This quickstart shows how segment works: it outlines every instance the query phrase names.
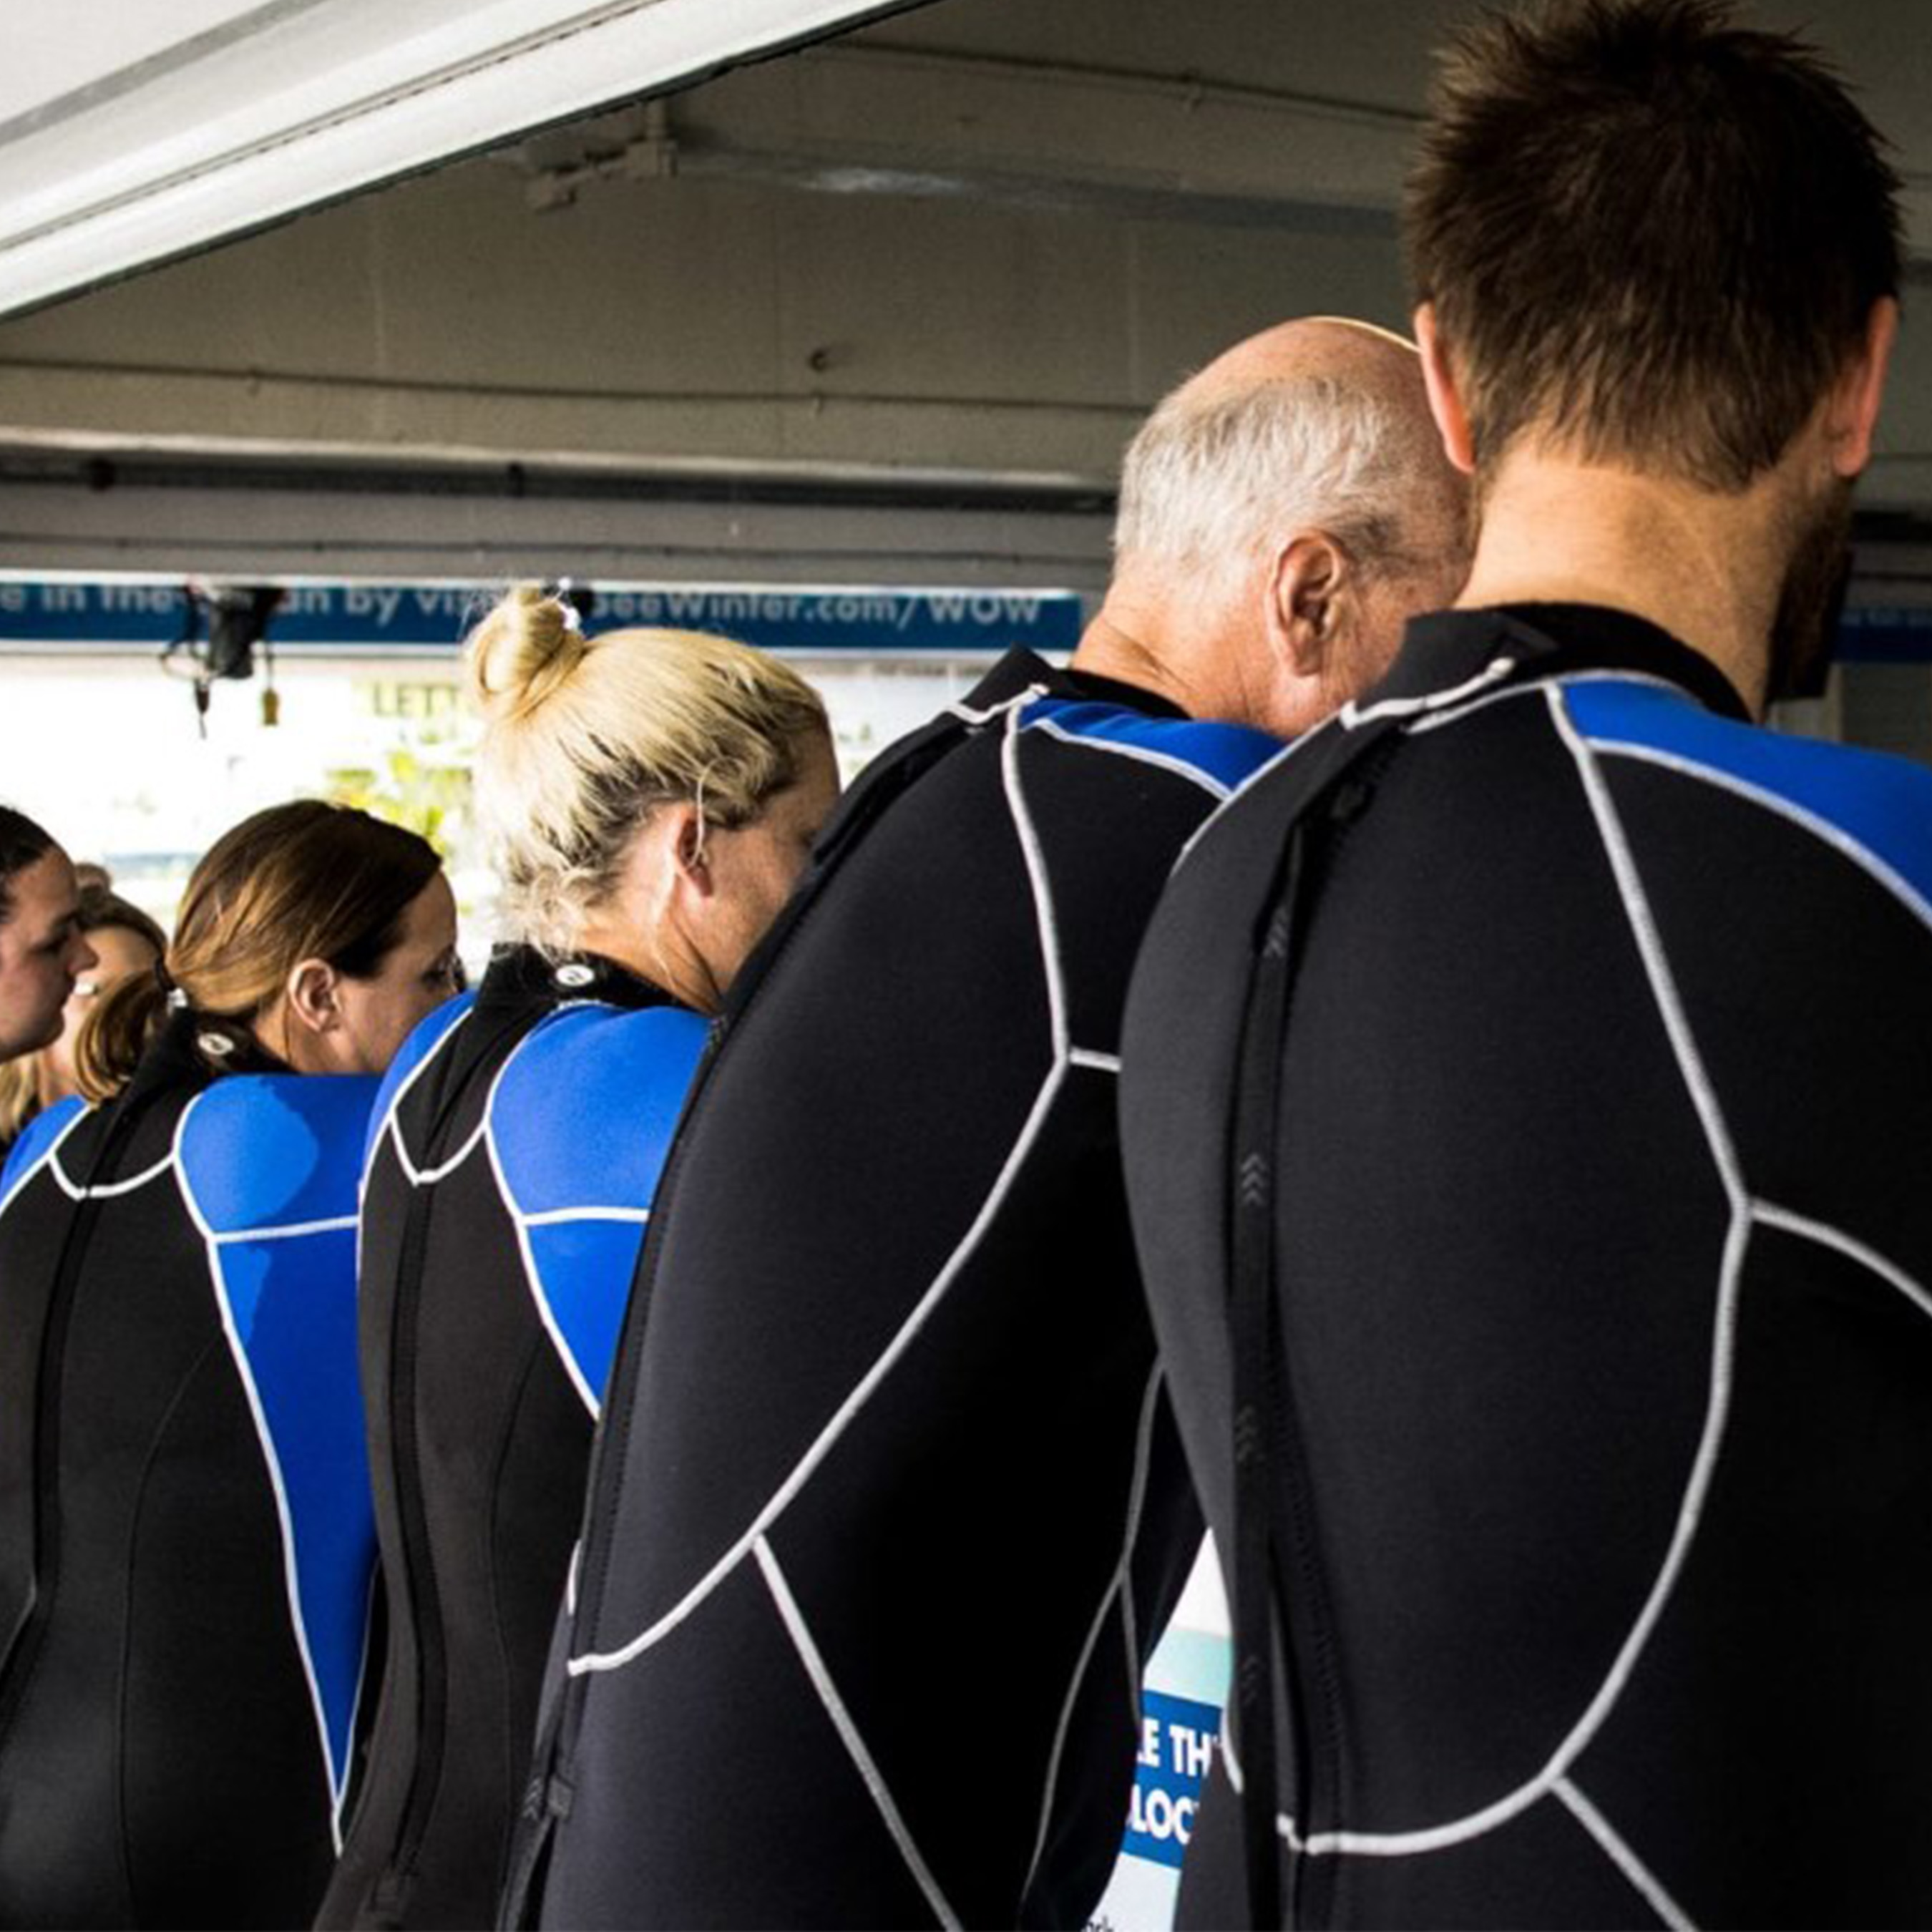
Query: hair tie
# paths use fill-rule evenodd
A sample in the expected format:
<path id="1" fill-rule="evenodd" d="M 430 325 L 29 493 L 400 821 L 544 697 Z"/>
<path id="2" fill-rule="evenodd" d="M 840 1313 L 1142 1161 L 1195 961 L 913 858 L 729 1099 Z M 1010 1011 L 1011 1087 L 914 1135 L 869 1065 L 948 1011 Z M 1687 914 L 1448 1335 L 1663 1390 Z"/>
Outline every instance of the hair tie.
<path id="1" fill-rule="evenodd" d="M 174 980 L 163 960 L 157 959 L 152 970 L 154 980 L 163 995 L 168 1010 L 172 1012 L 186 1010 L 190 1004 L 188 994 Z"/>

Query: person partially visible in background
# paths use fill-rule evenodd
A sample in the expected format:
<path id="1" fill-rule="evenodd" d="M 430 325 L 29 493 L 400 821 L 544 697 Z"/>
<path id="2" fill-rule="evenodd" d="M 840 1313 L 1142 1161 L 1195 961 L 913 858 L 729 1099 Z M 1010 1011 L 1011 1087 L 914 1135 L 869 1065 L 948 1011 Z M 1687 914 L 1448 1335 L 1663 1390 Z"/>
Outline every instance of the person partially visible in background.
<path id="1" fill-rule="evenodd" d="M 166 934 L 149 914 L 115 893 L 104 868 L 80 865 L 74 868 L 78 890 L 74 928 L 94 956 L 93 964 L 80 973 L 62 1009 L 60 1035 L 34 1052 L 0 1064 L 0 1158 L 31 1120 L 53 1103 L 80 1090 L 73 1052 L 80 1028 L 99 998 L 130 974 L 152 971 L 166 950 Z"/>
<path id="2" fill-rule="evenodd" d="M 13 808 L 0 806 L 0 1064 L 36 1051 L 58 1035 L 62 1010 L 78 976 L 95 964 L 95 955 L 77 928 L 78 892 L 73 864 L 50 833 L 36 822 Z"/>

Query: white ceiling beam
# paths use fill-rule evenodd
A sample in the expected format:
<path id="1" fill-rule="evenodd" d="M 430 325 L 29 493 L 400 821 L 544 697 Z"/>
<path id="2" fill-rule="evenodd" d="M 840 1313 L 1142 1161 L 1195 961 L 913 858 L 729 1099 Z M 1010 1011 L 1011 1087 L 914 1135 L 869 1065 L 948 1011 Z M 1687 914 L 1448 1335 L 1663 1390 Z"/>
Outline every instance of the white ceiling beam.
<path id="1" fill-rule="evenodd" d="M 335 0 L 328 6 L 292 8 L 255 33 L 206 36 L 202 52 L 182 64 L 154 60 L 128 89 L 97 84 L 0 128 L 0 315 L 19 312 L 479 148 L 903 8 L 909 0 Z"/>

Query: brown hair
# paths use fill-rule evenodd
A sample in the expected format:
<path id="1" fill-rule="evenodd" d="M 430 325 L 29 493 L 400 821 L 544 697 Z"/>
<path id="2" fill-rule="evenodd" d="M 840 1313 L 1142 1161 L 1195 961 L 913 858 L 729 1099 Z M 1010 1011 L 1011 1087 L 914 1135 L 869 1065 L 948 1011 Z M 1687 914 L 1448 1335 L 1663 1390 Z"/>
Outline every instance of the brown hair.
<path id="1" fill-rule="evenodd" d="M 165 954 L 168 943 L 166 935 L 158 922 L 146 911 L 115 892 L 97 868 L 76 867 L 80 878 L 75 926 L 82 934 L 116 928 L 130 932 L 151 946 L 158 956 Z"/>
<path id="2" fill-rule="evenodd" d="M 1531 10 L 1485 15 L 1445 50 L 1406 212 L 1411 271 L 1418 301 L 1433 303 L 1440 336 L 1463 386 L 1481 472 L 1528 430 L 1589 460 L 1638 462 L 1709 489 L 1736 491 L 1777 460 L 1861 340 L 1874 302 L 1897 292 L 1901 267 L 1898 183 L 1884 143 L 1817 50 L 1796 36 L 1736 27 L 1724 0 L 1564 0 Z"/>
<path id="3" fill-rule="evenodd" d="M 0 926 L 11 917 L 14 908 L 11 888 L 14 875 L 30 866 L 54 848 L 55 841 L 43 827 L 16 808 L 0 805 Z"/>
<path id="4" fill-rule="evenodd" d="M 259 1056 L 267 1050 L 254 1034 L 254 1023 L 280 992 L 292 969 L 303 959 L 319 957 L 351 978 L 371 976 L 398 940 L 406 909 L 440 868 L 434 850 L 418 836 L 348 807 L 302 800 L 263 811 L 240 823 L 218 840 L 194 869 L 163 964 L 166 976 L 196 1015 L 198 1041 L 212 1038 Z M 160 974 L 131 975 L 102 998 L 84 1024 L 76 1044 L 76 1070 L 82 1094 L 98 1102 L 124 1087 L 163 1019 L 169 998 Z M 230 1054 L 204 1053 L 218 1071 Z"/>

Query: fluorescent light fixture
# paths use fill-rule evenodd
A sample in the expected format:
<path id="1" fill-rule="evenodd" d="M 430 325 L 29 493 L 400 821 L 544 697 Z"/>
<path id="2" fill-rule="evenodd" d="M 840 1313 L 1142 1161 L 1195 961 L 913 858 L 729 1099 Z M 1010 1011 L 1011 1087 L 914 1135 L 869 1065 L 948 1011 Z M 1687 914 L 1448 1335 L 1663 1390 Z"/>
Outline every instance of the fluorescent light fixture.
<path id="1" fill-rule="evenodd" d="M 454 0 L 271 0 L 181 47 L 0 125 L 0 315 L 38 305 L 466 153 L 919 3 L 915 0 L 487 0 L 478 5 Z"/>

